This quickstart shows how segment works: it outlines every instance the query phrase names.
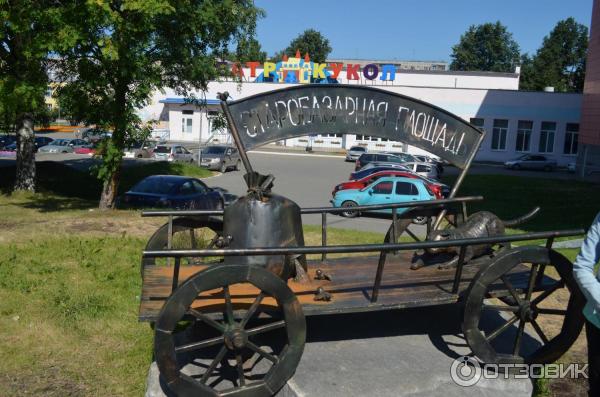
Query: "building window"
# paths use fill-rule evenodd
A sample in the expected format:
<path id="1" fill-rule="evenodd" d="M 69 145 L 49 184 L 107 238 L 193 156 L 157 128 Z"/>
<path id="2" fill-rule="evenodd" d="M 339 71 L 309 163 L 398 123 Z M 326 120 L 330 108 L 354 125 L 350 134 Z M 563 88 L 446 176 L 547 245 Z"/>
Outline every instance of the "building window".
<path id="1" fill-rule="evenodd" d="M 365 135 L 356 135 L 356 139 L 358 140 L 367 141 L 377 141 L 377 137 L 373 137 Z"/>
<path id="2" fill-rule="evenodd" d="M 506 150 L 506 142 L 508 127 L 508 120 L 502 119 L 494 119 L 492 138 L 492 150 Z"/>
<path id="3" fill-rule="evenodd" d="M 183 116 L 182 119 L 182 133 L 192 133 L 193 119 L 191 116 Z"/>
<path id="4" fill-rule="evenodd" d="M 470 118 L 470 123 L 474 126 L 481 131 L 485 131 L 484 126 L 484 119 L 482 118 Z"/>
<path id="5" fill-rule="evenodd" d="M 521 152 L 530 152 L 530 142 L 531 132 L 533 128 L 533 121 L 528 121 L 518 120 L 518 126 L 516 142 L 516 151 Z"/>
<path id="6" fill-rule="evenodd" d="M 542 122 L 541 127 L 539 145 L 539 153 L 552 153 L 554 150 L 554 139 L 556 128 L 556 122 Z"/>
<path id="7" fill-rule="evenodd" d="M 578 148 L 578 142 L 579 124 L 575 123 L 567 123 L 565 137 L 563 153 L 569 155 L 573 155 L 577 154 Z"/>

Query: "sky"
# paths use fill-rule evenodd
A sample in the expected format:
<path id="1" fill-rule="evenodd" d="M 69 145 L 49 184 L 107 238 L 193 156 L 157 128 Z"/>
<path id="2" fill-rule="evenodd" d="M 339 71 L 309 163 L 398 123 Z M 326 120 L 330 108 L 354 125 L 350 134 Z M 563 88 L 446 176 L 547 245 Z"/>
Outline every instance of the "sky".
<path id="1" fill-rule="evenodd" d="M 266 11 L 266 16 L 258 22 L 257 35 L 264 51 L 271 55 L 287 46 L 290 41 L 306 29 L 313 28 L 319 31 L 330 40 L 332 51 L 329 58 L 350 58 L 388 60 L 434 60 L 449 61 L 452 48 L 470 25 L 499 21 L 507 27 L 523 52 L 534 53 L 541 45 L 543 39 L 560 20 L 572 17 L 589 28 L 590 24 L 593 0 L 388 0 L 255 0 L 255 4 Z"/>

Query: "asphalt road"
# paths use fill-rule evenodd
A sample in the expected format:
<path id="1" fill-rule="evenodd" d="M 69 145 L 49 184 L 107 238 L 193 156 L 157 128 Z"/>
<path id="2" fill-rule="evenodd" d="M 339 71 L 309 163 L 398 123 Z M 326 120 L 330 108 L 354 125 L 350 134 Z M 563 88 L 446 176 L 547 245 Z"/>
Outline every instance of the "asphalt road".
<path id="1" fill-rule="evenodd" d="M 249 157 L 254 169 L 263 174 L 272 174 L 276 177 L 273 190 L 276 193 L 288 197 L 302 207 L 330 207 L 331 191 L 335 185 L 346 180 L 354 169 L 354 163 L 346 162 L 339 158 L 323 157 L 316 155 L 306 155 L 249 153 Z M 328 227 L 342 228 L 381 232 L 386 232 L 390 224 L 390 219 L 382 219 L 362 217 L 351 219 L 332 214 L 328 216 Z M 206 181 L 209 185 L 222 187 L 237 195 L 245 195 L 246 185 L 242 178 L 243 171 L 231 172 L 231 171 L 211 178 Z M 306 224 L 320 224 L 322 216 L 318 215 L 305 215 L 302 221 Z"/>

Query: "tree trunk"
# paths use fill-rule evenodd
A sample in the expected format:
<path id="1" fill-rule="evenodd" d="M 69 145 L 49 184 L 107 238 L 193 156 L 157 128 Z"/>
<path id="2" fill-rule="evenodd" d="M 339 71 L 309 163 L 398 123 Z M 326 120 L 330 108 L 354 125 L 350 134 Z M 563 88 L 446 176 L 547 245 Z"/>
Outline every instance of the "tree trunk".
<path id="1" fill-rule="evenodd" d="M 115 202 L 120 176 L 120 165 L 119 168 L 113 173 L 109 179 L 104 182 L 100 200 L 99 205 L 99 209 L 104 210 L 113 209 L 115 206 Z"/>
<path id="2" fill-rule="evenodd" d="M 35 178 L 36 174 L 35 155 L 35 139 L 33 127 L 33 118 L 31 114 L 24 114 L 18 119 L 17 142 L 16 173 L 16 179 L 14 189 L 15 191 L 20 190 L 35 191 Z"/>

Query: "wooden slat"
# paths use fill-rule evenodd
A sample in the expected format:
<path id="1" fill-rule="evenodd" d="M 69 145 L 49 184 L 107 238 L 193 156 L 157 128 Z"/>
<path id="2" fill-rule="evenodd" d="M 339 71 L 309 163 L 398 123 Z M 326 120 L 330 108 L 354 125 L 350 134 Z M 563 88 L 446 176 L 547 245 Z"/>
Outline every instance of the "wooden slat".
<path id="1" fill-rule="evenodd" d="M 412 253 L 403 252 L 387 258 L 377 303 L 370 302 L 378 257 L 352 257 L 328 260 L 326 264 L 316 261 L 309 262 L 310 283 L 302 284 L 289 279 L 288 284 L 302 305 L 306 315 L 365 311 L 424 306 L 456 302 L 460 296 L 451 292 L 455 269 L 440 270 L 435 266 L 427 266 L 415 271 L 410 269 Z M 155 321 L 161 308 L 171 292 L 173 268 L 169 266 L 149 266 L 144 269 L 144 278 L 139 316 L 140 321 Z M 249 284 L 238 284 L 230 287 L 234 309 L 248 308 L 259 291 Z M 193 306 L 208 312 L 221 312 L 223 301 L 222 290 L 207 291 L 200 295 Z M 465 290 L 475 274 L 479 270 L 479 266 L 465 266 L 458 291 Z M 206 266 L 182 266 L 180 270 L 180 284 Z M 317 287 L 322 287 L 333 296 L 330 302 L 313 301 Z M 331 276 L 332 281 L 314 279 L 317 268 Z M 261 307 L 267 309 L 276 304 L 272 298 L 267 297 L 263 301 Z M 512 280 L 516 288 L 520 288 L 527 278 L 519 277 Z M 521 272 L 526 268 L 520 267 L 514 272 Z"/>

